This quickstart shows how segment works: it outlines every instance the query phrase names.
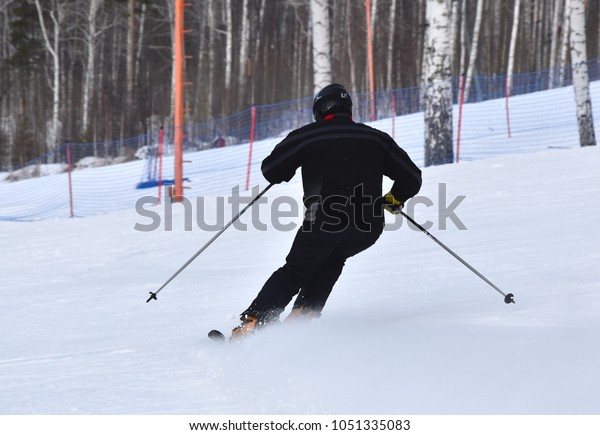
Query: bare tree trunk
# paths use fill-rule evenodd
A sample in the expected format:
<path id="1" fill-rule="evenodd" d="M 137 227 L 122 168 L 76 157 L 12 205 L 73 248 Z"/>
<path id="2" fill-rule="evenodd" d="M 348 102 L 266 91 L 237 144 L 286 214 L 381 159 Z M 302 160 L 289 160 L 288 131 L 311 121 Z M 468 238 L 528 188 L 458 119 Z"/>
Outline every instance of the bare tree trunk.
<path id="1" fill-rule="evenodd" d="M 264 17 L 266 6 L 266 0 L 259 0 L 259 8 L 258 21 L 257 25 L 258 29 L 256 35 L 255 54 L 258 55 L 260 48 L 264 31 L 263 24 L 264 26 Z"/>
<path id="2" fill-rule="evenodd" d="M 354 55 L 352 34 L 348 34 L 348 52 L 349 62 L 351 89 L 354 90 L 357 88 L 356 69 L 355 57 Z M 354 16 L 352 6 L 353 8 L 353 3 L 349 2 L 346 9 L 347 15 L 347 21 L 349 27 L 352 22 Z"/>
<path id="3" fill-rule="evenodd" d="M 373 56 L 377 60 L 377 51 L 379 44 L 373 43 L 376 39 L 376 31 L 379 25 L 377 21 L 377 17 L 379 6 L 378 0 L 370 0 L 371 4 L 371 12 L 370 16 L 371 18 L 371 28 L 370 32 L 371 36 Z M 373 74 L 373 88 L 377 88 L 378 84 L 377 75 Z M 379 75 L 381 85 L 385 84 L 383 75 Z M 378 68 L 377 71 L 382 71 L 382 68 Z M 375 68 L 373 68 L 374 74 L 375 72 Z"/>
<path id="4" fill-rule="evenodd" d="M 133 111 L 132 105 L 133 101 L 134 76 L 135 56 L 135 0 L 129 0 L 129 29 L 127 39 L 127 56 L 126 69 L 127 91 L 127 104 L 125 112 L 129 112 Z"/>
<path id="5" fill-rule="evenodd" d="M 166 4 L 166 16 L 168 20 L 169 35 L 170 39 L 171 57 L 171 71 L 170 104 L 170 110 L 169 112 L 170 122 L 174 122 L 175 108 L 175 92 L 172 91 L 175 89 L 175 30 L 175 1 L 167 1 Z"/>
<path id="6" fill-rule="evenodd" d="M 246 67 L 249 60 L 248 56 L 248 52 L 250 33 L 250 26 L 248 14 L 248 0 L 243 0 L 241 23 L 242 21 L 239 54 L 239 72 L 238 81 L 239 89 L 238 93 L 239 97 L 238 105 L 241 107 L 244 103 L 244 96 L 247 95 L 245 88 L 246 82 L 246 74 L 247 72 Z"/>
<path id="7" fill-rule="evenodd" d="M 415 59 L 416 67 L 416 78 L 418 83 L 422 83 L 424 76 L 424 67 L 425 45 L 427 34 L 426 13 L 427 15 L 427 0 L 418 0 L 417 15 L 417 41 L 416 43 L 417 47 Z"/>
<path id="8" fill-rule="evenodd" d="M 531 41 L 531 49 L 533 64 L 533 69 L 537 71 L 541 68 L 539 62 L 539 57 L 542 50 L 542 46 L 541 42 L 542 38 L 541 28 L 540 11 L 540 0 L 535 0 L 534 6 L 533 19 L 533 37 Z"/>
<path id="9" fill-rule="evenodd" d="M 559 77 L 559 86 L 563 86 L 565 85 L 567 66 L 567 62 L 570 49 L 570 32 L 571 34 L 570 16 L 568 6 L 569 0 L 565 0 L 566 2 L 563 24 L 563 32 L 561 46 L 560 62 Z"/>
<path id="10" fill-rule="evenodd" d="M 460 0 L 451 0 L 451 29 L 450 33 L 451 49 L 451 59 L 450 63 L 451 67 L 451 71 L 453 72 L 455 68 L 455 61 L 459 58 L 460 54 L 460 45 L 458 42 L 458 37 L 460 30 Z"/>
<path id="11" fill-rule="evenodd" d="M 388 44 L 386 56 L 387 58 L 386 84 L 386 88 L 389 90 L 393 89 L 393 69 L 394 51 L 395 29 L 396 29 L 395 24 L 396 18 L 397 0 L 392 0 L 391 2 L 389 14 L 389 27 Z"/>
<path id="12" fill-rule="evenodd" d="M 226 12 L 226 36 L 225 59 L 225 90 L 228 91 L 231 89 L 232 75 L 233 53 L 233 23 L 231 5 L 231 0 L 226 0 L 225 4 Z"/>
<path id="13" fill-rule="evenodd" d="M 467 27 L 466 4 L 466 0 L 461 0 L 461 44 L 459 68 L 459 74 L 466 74 L 466 68 L 465 64 L 467 51 Z"/>
<path id="14" fill-rule="evenodd" d="M 418 80 L 422 83 L 426 82 L 429 76 L 428 68 L 429 66 L 429 60 L 427 54 L 429 38 L 429 25 L 430 27 L 429 18 L 427 12 L 429 8 L 428 5 L 429 0 L 424 0 L 428 3 L 425 4 L 425 23 L 423 35 L 423 43 L 421 61 L 421 69 L 420 67 L 421 75 Z M 426 88 L 422 87 L 421 92 L 421 101 L 425 97 L 424 92 L 425 94 Z"/>
<path id="15" fill-rule="evenodd" d="M 494 27 L 490 32 L 491 48 L 488 54 L 490 58 L 490 71 L 496 73 L 503 70 L 502 65 L 503 65 L 505 52 L 504 47 L 504 42 L 505 38 L 502 38 L 501 20 L 503 5 L 499 2 L 492 2 L 490 6 L 493 12 L 494 18 Z"/>
<path id="16" fill-rule="evenodd" d="M 105 48 L 106 38 L 102 38 L 100 42 L 98 64 L 98 97 L 95 102 L 94 108 L 96 116 L 96 119 L 92 119 L 94 135 L 94 142 L 96 142 L 96 136 L 98 136 L 98 130 L 103 130 L 104 135 L 104 139 L 107 139 L 107 134 L 106 129 L 99 128 L 103 123 L 103 118 L 106 119 L 106 111 L 108 109 L 104 103 L 106 93 L 104 89 L 104 78 L 106 70 L 105 65 Z M 99 152 L 98 144 L 94 143 L 94 156 L 98 158 Z M 105 16 L 103 20 L 103 24 L 107 23 L 109 19 Z"/>
<path id="17" fill-rule="evenodd" d="M 90 109 L 89 107 L 90 95 L 93 90 L 95 79 L 96 68 L 95 59 L 96 42 L 97 38 L 96 31 L 97 33 L 96 17 L 102 0 L 90 0 L 87 18 L 87 30 L 86 35 L 87 59 L 84 77 L 82 97 L 82 117 L 81 134 L 84 135 L 88 134 Z"/>
<path id="18" fill-rule="evenodd" d="M 139 27 L 138 35 L 137 50 L 134 71 L 136 75 L 139 75 L 140 67 L 140 62 L 142 55 L 143 42 L 145 21 L 146 15 L 146 7 L 147 9 L 146 3 L 142 3 L 141 8 L 140 20 Z M 135 83 L 135 77 L 134 79 L 134 85 Z"/>
<path id="19" fill-rule="evenodd" d="M 522 41 L 519 45 L 519 56 L 518 60 L 521 66 L 521 70 L 533 71 L 534 69 L 532 60 L 535 54 L 532 51 L 532 42 L 534 38 L 533 29 L 534 29 L 533 18 L 533 9 L 532 5 L 535 0 L 523 0 L 522 4 L 521 19 L 522 23 L 520 32 L 522 36 Z"/>
<path id="20" fill-rule="evenodd" d="M 540 56 L 541 65 L 541 69 L 544 70 L 549 68 L 550 56 L 551 45 L 552 37 L 552 22 L 551 20 L 553 9 L 550 2 L 542 2 L 542 21 L 541 25 L 542 29 L 542 41 L 541 41 L 543 45 Z"/>
<path id="21" fill-rule="evenodd" d="M 557 83 L 556 83 L 558 59 L 561 31 L 561 19 L 564 13 L 563 9 L 565 0 L 554 0 L 554 11 L 552 25 L 552 32 L 549 65 L 549 80 L 551 88 L 555 87 Z"/>
<path id="22" fill-rule="evenodd" d="M 516 44 L 519 32 L 520 13 L 521 5 L 521 0 L 515 0 L 514 2 L 513 21 L 511 33 L 511 38 L 510 42 L 508 62 L 507 73 L 507 91 L 512 94 L 512 89 L 514 70 L 515 55 L 516 49 Z"/>
<path id="23" fill-rule="evenodd" d="M 475 69 L 475 64 L 477 59 L 479 40 L 483 11 L 484 4 L 484 0 L 477 0 L 477 6 L 476 19 L 474 25 L 473 38 L 470 55 L 469 63 L 466 80 L 465 89 L 464 100 L 468 102 L 472 82 Z"/>
<path id="24" fill-rule="evenodd" d="M 450 57 L 452 47 L 449 36 L 450 30 L 450 9 L 446 0 L 427 0 L 427 13 L 428 35 L 425 50 L 427 77 L 424 83 L 425 91 L 424 97 L 425 103 L 425 166 L 453 163 L 452 105 L 452 95 Z"/>
<path id="25" fill-rule="evenodd" d="M 261 60 L 260 56 L 262 48 L 262 37 L 265 32 L 264 20 L 264 16 L 266 8 L 266 0 L 259 0 L 258 17 L 258 21 L 256 24 L 256 36 L 254 46 L 254 53 L 252 57 L 257 67 L 252 67 L 253 74 L 257 74 L 256 72 L 258 69 L 258 65 L 260 65 Z M 252 102 L 255 103 L 255 84 L 258 80 L 254 77 L 252 80 Z M 300 92 L 301 87 L 300 78 L 296 95 L 302 95 Z M 302 55 L 300 54 L 299 58 L 301 63 L 302 59 Z M 299 51 L 302 52 L 302 48 L 299 48 Z"/>
<path id="26" fill-rule="evenodd" d="M 216 40 L 215 36 L 216 32 L 216 27 L 213 0 L 207 0 L 206 4 L 207 12 L 207 18 L 206 18 L 209 35 L 208 40 L 208 62 L 207 75 L 208 87 L 206 90 L 206 110 L 209 117 L 213 115 L 214 106 L 213 99 L 215 92 L 214 73 L 217 47 L 216 46 Z M 198 69 L 200 70 L 202 66 L 202 53 L 198 53 Z M 201 88 L 200 84 L 198 82 L 198 88 Z"/>
<path id="27" fill-rule="evenodd" d="M 60 123 L 59 114 L 61 99 L 61 73 L 60 50 L 61 27 L 64 16 L 63 4 L 57 1 L 53 2 L 52 8 L 49 14 L 53 24 L 53 31 L 51 35 L 46 27 L 40 0 L 35 0 L 35 2 L 46 49 L 51 56 L 53 61 L 53 79 L 51 87 L 53 95 L 52 118 L 47 141 L 47 147 L 52 150 L 58 146 L 59 131 Z"/>
<path id="28" fill-rule="evenodd" d="M 571 38 L 571 54 L 573 69 L 573 85 L 577 110 L 577 117 L 579 129 L 580 143 L 581 146 L 591 146 L 596 144 L 593 120 L 593 115 L 590 94 L 586 47 L 585 14 L 585 7 L 584 0 L 569 0 L 569 9 Z"/>
<path id="29" fill-rule="evenodd" d="M 312 34 L 313 68 L 313 81 L 315 93 L 325 86 L 331 83 L 331 62 L 329 16 L 328 4 L 327 0 L 311 0 L 310 4 L 311 8 Z"/>
<path id="30" fill-rule="evenodd" d="M 371 0 L 371 31 L 374 36 L 374 34 L 375 30 L 376 26 L 375 27 L 378 8 L 378 0 Z"/>

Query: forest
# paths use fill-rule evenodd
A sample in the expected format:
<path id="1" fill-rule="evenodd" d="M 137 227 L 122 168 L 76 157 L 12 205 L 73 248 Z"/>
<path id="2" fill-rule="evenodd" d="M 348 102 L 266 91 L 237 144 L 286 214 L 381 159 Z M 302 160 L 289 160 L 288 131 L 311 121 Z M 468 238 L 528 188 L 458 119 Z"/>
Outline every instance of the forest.
<path id="1" fill-rule="evenodd" d="M 0 0 L 0 169 L 16 167 L 69 141 L 86 142 L 110 141 L 139 135 L 173 123 L 174 0 Z M 293 100 L 314 94 L 317 60 L 313 49 L 315 1 L 326 11 L 327 45 L 332 80 L 343 84 L 352 92 L 396 89 L 423 85 L 428 47 L 427 0 L 187 0 L 185 11 L 185 123 L 194 123 L 228 116 L 252 106 Z M 450 76 L 498 76 L 565 68 L 572 63 L 569 47 L 569 3 L 576 0 L 436 0 L 446 3 L 450 30 L 448 42 Z M 600 58 L 600 0 L 581 0 L 585 6 L 586 59 Z M 369 37 L 372 42 L 373 68 L 369 71 Z"/>

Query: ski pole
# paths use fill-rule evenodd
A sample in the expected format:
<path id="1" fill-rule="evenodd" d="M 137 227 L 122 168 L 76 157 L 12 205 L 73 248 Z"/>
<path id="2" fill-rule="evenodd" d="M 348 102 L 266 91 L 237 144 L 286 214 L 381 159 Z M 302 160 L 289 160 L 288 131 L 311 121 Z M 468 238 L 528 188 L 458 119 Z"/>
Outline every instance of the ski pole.
<path id="1" fill-rule="evenodd" d="M 439 240 L 428 231 L 426 229 L 405 213 L 401 211 L 400 213 L 409 221 L 443 248 L 455 258 L 459 261 L 504 297 L 504 302 L 508 304 L 511 303 L 515 303 L 514 299 L 514 295 L 511 293 L 506 294 L 478 271 L 472 266 Z"/>
<path id="2" fill-rule="evenodd" d="M 150 302 L 152 299 L 157 300 L 157 294 L 164 288 L 180 273 L 190 264 L 209 246 L 229 227 L 236 221 L 237 221 L 244 212 L 249 208 L 273 186 L 272 182 L 255 197 L 251 200 L 249 204 L 245 207 L 228 223 L 220 230 L 199 250 L 184 264 L 155 292 L 149 292 L 151 296 L 147 299 L 146 303 Z"/>

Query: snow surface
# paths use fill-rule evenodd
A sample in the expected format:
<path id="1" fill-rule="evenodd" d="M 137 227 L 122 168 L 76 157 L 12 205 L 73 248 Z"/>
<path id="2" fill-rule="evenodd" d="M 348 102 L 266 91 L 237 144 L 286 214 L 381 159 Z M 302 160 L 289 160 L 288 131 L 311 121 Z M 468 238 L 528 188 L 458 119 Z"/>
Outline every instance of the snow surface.
<path id="1" fill-rule="evenodd" d="M 212 327 L 228 331 L 274 269 L 281 265 L 295 232 L 231 228 L 150 303 L 144 301 L 215 233 L 198 230 L 184 231 L 184 210 L 176 206 L 173 231 L 136 232 L 133 226 L 150 221 L 131 209 L 83 219 L 59 219 L 25 223 L 0 222 L 0 414 L 597 414 L 600 410 L 600 251 L 597 244 L 600 239 L 600 150 L 595 147 L 504 157 L 425 169 L 422 194 L 432 199 L 435 207 L 415 206 L 416 220 L 436 222 L 431 231 L 506 292 L 514 292 L 517 304 L 505 305 L 501 296 L 424 235 L 407 227 L 385 233 L 374 247 L 349 261 L 321 319 L 305 324 L 282 324 L 239 344 L 220 345 L 207 340 L 206 334 Z M 467 196 L 455 211 L 468 230 L 460 232 L 450 220 L 444 231 L 438 218 L 439 183 L 446 183 L 448 204 L 458 195 Z M 273 187 L 267 194 L 270 203 L 257 205 L 261 222 L 268 223 L 272 201 L 285 195 L 301 200 L 300 177 L 287 184 Z M 206 216 L 214 218 L 217 199 L 207 199 Z M 240 221 L 249 225 L 252 215 L 247 213 Z"/>

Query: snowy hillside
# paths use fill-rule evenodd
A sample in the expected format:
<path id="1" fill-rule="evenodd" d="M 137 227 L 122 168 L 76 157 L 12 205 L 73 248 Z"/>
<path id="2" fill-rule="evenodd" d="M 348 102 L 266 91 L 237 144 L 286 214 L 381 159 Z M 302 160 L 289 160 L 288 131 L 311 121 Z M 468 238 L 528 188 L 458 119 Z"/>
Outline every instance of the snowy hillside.
<path id="1" fill-rule="evenodd" d="M 597 414 L 600 409 L 600 302 L 599 281 L 600 149 L 593 149 L 554 150 L 425 169 L 422 194 L 432 199 L 435 207 L 416 206 L 415 219 L 435 222 L 431 231 L 505 291 L 515 293 L 516 305 L 504 305 L 502 297 L 422 234 L 406 227 L 385 233 L 374 248 L 350 260 L 320 320 L 300 325 L 283 324 L 240 344 L 219 346 L 205 338 L 211 328 L 230 329 L 275 267 L 281 266 L 295 232 L 270 229 L 229 230 L 149 304 L 145 303 L 149 291 L 154 291 L 214 234 L 195 228 L 185 232 L 182 208 L 176 208 L 173 231 L 136 232 L 133 226 L 150 221 L 131 210 L 76 220 L 64 219 L 25 223 L 0 222 L 0 257 L 2 264 L 0 295 L 0 414 L 454 414 Z M 443 231 L 438 216 L 440 183 L 446 183 L 448 204 L 459 195 L 467 196 L 455 212 L 467 229 L 460 232 L 450 220 Z M 272 201 L 280 196 L 302 197 L 298 177 L 289 184 L 274 187 L 267 194 L 270 203 L 258 206 L 260 221 L 268 224 Z M 207 199 L 206 220 L 214 219 L 217 199 Z M 240 220 L 251 223 L 250 212 Z"/>
<path id="2" fill-rule="evenodd" d="M 461 132 L 460 158 L 462 162 L 511 154 L 520 154 L 559 148 L 574 148 L 579 146 L 579 142 L 572 86 L 512 97 L 510 101 L 511 127 L 512 135 L 508 138 L 504 98 L 464 105 Z M 157 188 L 137 190 L 137 184 L 148 176 L 147 169 L 156 167 L 155 162 L 146 160 L 74 171 L 72 175 L 73 208 L 75 217 L 84 217 L 132 208 L 138 198 L 147 195 L 158 196 Z M 69 181 L 65 166 L 41 167 L 34 166 L 10 175 L 9 179 L 21 178 L 26 173 L 39 171 L 52 175 L 15 182 L 2 181 L 8 176 L 0 172 L 0 220 L 30 221 L 40 219 L 70 217 Z M 249 144 L 185 154 L 184 175 L 186 179 L 186 196 L 193 198 L 208 195 L 222 195 L 231 192 L 231 187 L 237 185 L 245 188 L 249 155 Z M 423 144 L 424 118 L 422 112 L 395 118 L 395 126 L 391 118 L 373 122 L 373 126 L 393 135 L 396 140 L 419 166 L 423 165 Z M 260 164 L 281 138 L 273 138 L 255 142 L 253 146 L 250 185 L 264 182 L 260 172 Z M 173 157 L 164 157 L 164 179 L 173 179 Z M 594 106 L 600 100 L 600 80 L 590 86 Z M 458 144 L 458 106 L 454 106 L 454 143 Z M 600 137 L 600 111 L 596 111 L 596 137 Z M 83 166 L 81 160 L 76 167 Z"/>

